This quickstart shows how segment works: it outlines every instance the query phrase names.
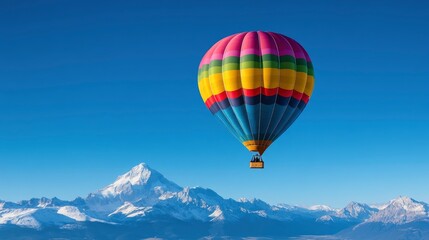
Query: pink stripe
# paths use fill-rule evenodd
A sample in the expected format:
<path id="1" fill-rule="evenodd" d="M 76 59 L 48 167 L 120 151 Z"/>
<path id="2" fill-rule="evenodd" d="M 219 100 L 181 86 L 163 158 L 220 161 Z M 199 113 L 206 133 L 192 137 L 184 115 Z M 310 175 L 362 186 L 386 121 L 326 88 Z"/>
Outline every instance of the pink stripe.
<path id="1" fill-rule="evenodd" d="M 287 55 L 294 56 L 292 57 L 306 59 L 307 62 L 311 62 L 310 57 L 302 46 L 294 40 L 286 36 L 277 33 L 257 31 L 259 32 L 245 32 L 232 35 L 222 39 L 212 46 L 203 57 L 200 63 L 199 68 L 206 64 L 210 64 L 211 60 L 221 60 L 230 57 L 242 57 L 251 54 L 262 56 L 260 55 L 270 54 L 282 56 Z"/>
<path id="2" fill-rule="evenodd" d="M 210 61 L 215 60 L 222 60 L 223 58 L 223 54 L 221 53 L 216 53 L 212 54 L 212 55 L 210 59 Z"/>
<path id="3" fill-rule="evenodd" d="M 302 48 L 307 62 L 311 62 L 311 60 L 308 54 L 304 48 Z"/>
<path id="4" fill-rule="evenodd" d="M 295 40 L 288 37 L 284 36 L 286 38 L 293 44 L 294 50 L 296 54 L 296 58 L 302 58 L 306 60 L 307 62 L 311 62 L 311 60 L 305 49 L 296 41 Z"/>
<path id="5" fill-rule="evenodd" d="M 209 64 L 211 60 L 213 54 L 221 54 L 224 52 L 215 52 L 218 48 L 219 45 L 223 44 L 227 44 L 231 38 L 233 38 L 236 34 L 224 38 L 219 41 L 212 46 L 207 52 L 202 59 L 200 63 L 199 68 L 202 68 L 200 67 L 206 64 Z M 222 59 L 222 57 L 218 58 L 221 59 Z"/>
<path id="6" fill-rule="evenodd" d="M 225 49 L 224 58 L 232 56 L 237 57 L 241 56 L 240 55 L 241 47 L 243 40 L 244 36 L 245 38 L 246 33 L 239 33 L 241 34 L 237 34 L 234 38 L 232 38 Z"/>
<path id="7" fill-rule="evenodd" d="M 246 55 L 253 54 L 258 55 L 260 56 L 261 54 L 259 48 L 255 49 L 254 48 L 252 49 L 245 49 L 241 51 L 240 55 L 241 57 Z"/>
<path id="8" fill-rule="evenodd" d="M 295 55 L 292 49 L 282 49 L 279 51 L 279 55 L 282 56 L 286 55 L 295 56 Z"/>
<path id="9" fill-rule="evenodd" d="M 301 46 L 294 40 L 288 37 L 282 35 L 282 36 L 292 47 L 295 54 L 295 58 L 301 58 L 306 59 L 306 58 Z"/>
<path id="10" fill-rule="evenodd" d="M 224 53 L 224 58 L 231 57 L 229 56 L 239 57 L 240 55 L 240 50 L 230 50 L 232 51 L 228 51 Z"/>
<path id="11" fill-rule="evenodd" d="M 201 61 L 199 65 L 199 67 L 200 69 L 203 65 L 208 64 L 209 64 L 210 61 L 209 58 L 204 57 Z"/>
<path id="12" fill-rule="evenodd" d="M 269 54 L 278 55 L 277 49 L 267 48 L 263 49 L 261 49 L 261 51 L 262 55 Z"/>
<path id="13" fill-rule="evenodd" d="M 210 62 L 210 58 L 214 49 L 218 43 L 217 43 L 211 47 L 207 52 L 202 59 L 200 63 L 199 67 L 200 69 L 203 65 L 211 63 Z"/>
<path id="14" fill-rule="evenodd" d="M 241 47 L 241 53 L 240 55 L 241 57 L 245 55 L 253 54 L 260 55 L 259 41 L 257 32 L 248 32 L 243 39 L 243 41 Z"/>
<path id="15" fill-rule="evenodd" d="M 261 49 L 261 53 L 262 55 L 269 54 L 278 55 L 278 52 L 276 44 L 272 37 L 268 34 L 264 32 L 258 31 L 259 43 L 259 48 Z"/>
<path id="16" fill-rule="evenodd" d="M 294 52 L 291 45 L 279 34 L 273 33 L 274 32 L 269 32 L 270 35 L 274 38 L 276 43 L 279 50 L 279 55 L 281 56 L 286 55 L 295 56 Z"/>

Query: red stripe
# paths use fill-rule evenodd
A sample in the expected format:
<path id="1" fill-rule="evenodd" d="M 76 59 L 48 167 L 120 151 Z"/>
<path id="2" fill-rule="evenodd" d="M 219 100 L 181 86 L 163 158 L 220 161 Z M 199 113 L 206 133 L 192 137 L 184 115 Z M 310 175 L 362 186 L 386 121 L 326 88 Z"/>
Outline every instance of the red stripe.
<path id="1" fill-rule="evenodd" d="M 301 99 L 303 101 L 307 104 L 309 100 L 310 97 L 308 95 L 304 94 L 303 95 Z"/>
<path id="2" fill-rule="evenodd" d="M 243 92 L 245 96 L 251 97 L 259 95 L 261 92 L 260 88 L 257 88 L 253 89 L 242 89 Z"/>
<path id="3" fill-rule="evenodd" d="M 261 94 L 265 95 L 266 96 L 272 96 L 277 94 L 279 89 L 280 88 L 261 88 Z"/>
<path id="4" fill-rule="evenodd" d="M 296 91 L 293 91 L 292 97 L 298 100 L 300 100 L 301 99 L 303 94 Z"/>
<path id="5" fill-rule="evenodd" d="M 280 88 L 258 88 L 254 89 L 240 89 L 233 91 L 225 91 L 220 93 L 216 95 L 213 95 L 207 99 L 205 103 L 209 109 L 214 103 L 223 101 L 224 99 L 229 98 L 229 99 L 241 97 L 243 94 L 248 97 L 253 97 L 262 94 L 265 96 L 272 96 L 277 94 L 283 97 L 291 97 L 291 96 L 297 100 L 301 100 L 308 103 L 310 97 L 304 93 L 300 93 L 294 90 L 288 90 Z"/>
<path id="6" fill-rule="evenodd" d="M 205 103 L 207 107 L 208 108 L 209 108 L 216 102 L 215 100 L 215 96 L 212 96 L 208 98 Z"/>
<path id="7" fill-rule="evenodd" d="M 278 95 L 285 97 L 289 97 L 293 95 L 292 94 L 293 90 L 288 90 L 280 88 L 279 87 L 279 91 Z"/>
<path id="8" fill-rule="evenodd" d="M 221 101 L 222 101 L 228 97 L 226 93 L 227 92 L 222 92 L 216 95 L 215 96 L 216 101 L 220 102 Z"/>
<path id="9" fill-rule="evenodd" d="M 232 91 L 228 91 L 226 92 L 229 99 L 230 98 L 236 98 L 242 96 L 243 92 L 243 90 L 241 89 L 237 89 L 239 90 Z"/>
<path id="10" fill-rule="evenodd" d="M 243 89 L 244 95 L 250 97 L 256 96 L 260 94 L 262 94 L 266 96 L 271 96 L 276 95 L 279 90 L 280 92 L 280 89 L 278 88 L 268 88 L 258 87 L 260 88 L 252 89 Z"/>

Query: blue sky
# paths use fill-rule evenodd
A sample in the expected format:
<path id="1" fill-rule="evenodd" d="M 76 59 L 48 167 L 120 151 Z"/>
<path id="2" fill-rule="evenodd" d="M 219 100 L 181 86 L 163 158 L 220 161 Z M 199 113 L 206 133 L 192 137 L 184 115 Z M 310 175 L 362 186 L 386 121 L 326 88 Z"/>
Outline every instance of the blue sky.
<path id="1" fill-rule="evenodd" d="M 372 203 L 384 202 L 399 195 L 406 195 L 428 202 L 429 162 L 429 53 L 428 4 L 423 1 L 302 1 L 187 1 L 4 1 L 0 5 L 0 198 L 14 201 L 42 196 L 66 199 L 83 196 L 112 182 L 116 177 L 140 162 L 145 162 L 182 186 L 201 186 L 211 188 L 226 198 L 257 197 L 272 203 L 280 202 L 301 205 L 324 204 L 341 207 L 351 200 Z M 294 38 L 306 48 L 314 63 L 316 79 L 314 94 L 305 111 L 289 130 L 270 147 L 264 155 L 266 169 L 260 172 L 248 169 L 250 154 L 206 109 L 199 95 L 197 85 L 197 70 L 199 62 L 208 48 L 218 40 L 233 33 L 253 30 L 262 30 L 278 32 Z"/>

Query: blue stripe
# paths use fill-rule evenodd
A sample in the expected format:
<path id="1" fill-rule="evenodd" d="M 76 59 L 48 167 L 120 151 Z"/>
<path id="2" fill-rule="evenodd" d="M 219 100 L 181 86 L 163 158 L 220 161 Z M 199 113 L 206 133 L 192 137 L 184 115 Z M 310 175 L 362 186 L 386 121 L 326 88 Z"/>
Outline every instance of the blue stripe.
<path id="1" fill-rule="evenodd" d="M 241 96 L 237 98 L 233 98 L 225 99 L 222 101 L 215 103 L 208 109 L 214 114 L 220 110 L 228 108 L 231 106 L 254 105 L 260 104 L 262 99 L 262 104 L 269 105 L 276 104 L 284 106 L 288 105 L 293 108 L 297 107 L 301 108 L 307 104 L 304 101 L 296 99 L 292 97 L 284 97 L 279 95 L 273 96 L 268 97 L 263 95 L 262 94 L 262 98 L 260 95 L 252 97 Z"/>
<path id="2" fill-rule="evenodd" d="M 274 104 L 268 105 L 264 104 L 258 105 L 243 104 L 231 107 L 229 103 L 220 104 L 216 103 L 211 106 L 210 111 L 219 118 L 236 137 L 242 142 L 250 140 L 276 140 L 281 134 L 287 130 L 298 117 L 306 106 L 305 101 L 299 101 L 290 97 L 287 98 L 279 96 L 277 97 L 289 102 L 285 104 Z M 228 98 L 224 100 L 228 103 Z"/>
<path id="3" fill-rule="evenodd" d="M 246 110 L 246 107 L 243 105 L 240 106 L 232 107 L 233 111 L 234 111 L 237 118 L 237 119 L 242 127 L 243 130 L 245 135 L 245 139 L 248 140 L 252 140 L 253 138 L 250 128 L 249 122 Z"/>
<path id="4" fill-rule="evenodd" d="M 293 116 L 288 120 L 286 125 L 281 129 L 280 129 L 276 135 L 272 137 L 273 142 L 276 139 L 281 136 L 281 134 L 285 132 L 294 122 L 300 115 L 304 109 L 305 108 L 305 104 L 302 108 L 297 108 L 293 114 Z"/>
<path id="5" fill-rule="evenodd" d="M 288 105 L 281 118 L 276 127 L 275 125 L 271 132 L 268 132 L 267 136 L 265 137 L 269 140 L 271 140 L 276 136 L 277 136 L 288 123 L 288 122 L 293 115 L 296 109 Z"/>
<path id="6" fill-rule="evenodd" d="M 215 114 L 215 115 L 228 129 L 229 131 L 241 141 L 242 141 L 246 140 L 241 136 L 240 137 L 240 133 L 239 133 L 234 129 L 230 123 L 226 118 L 222 111 L 220 111 Z"/>
<path id="7" fill-rule="evenodd" d="M 230 124 L 237 134 L 237 137 L 241 139 L 245 139 L 245 135 L 238 121 L 234 112 L 230 106 L 229 108 L 223 109 L 222 112 L 226 117 L 226 118 Z"/>

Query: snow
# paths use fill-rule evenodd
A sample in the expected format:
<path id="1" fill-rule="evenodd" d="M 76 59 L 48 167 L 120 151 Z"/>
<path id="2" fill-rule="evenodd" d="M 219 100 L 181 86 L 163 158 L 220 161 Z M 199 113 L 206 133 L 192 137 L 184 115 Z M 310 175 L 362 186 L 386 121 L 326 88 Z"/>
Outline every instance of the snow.
<path id="1" fill-rule="evenodd" d="M 308 206 L 308 210 L 317 211 L 334 211 L 334 209 L 326 205 L 314 205 L 309 207 Z"/>
<path id="2" fill-rule="evenodd" d="M 37 211 L 37 209 L 5 209 L 1 211 L 0 212 L 0 224 L 14 224 L 20 226 L 25 226 L 29 227 L 38 228 L 40 225 L 35 219 L 31 217 L 31 214 Z"/>
<path id="3" fill-rule="evenodd" d="M 142 185 L 147 183 L 152 173 L 144 163 L 142 163 L 130 169 L 130 171 L 123 175 L 118 177 L 116 181 L 100 191 L 101 195 L 108 197 L 109 196 L 116 196 L 125 193 L 131 193 L 132 191 L 131 185 Z"/>
<path id="4" fill-rule="evenodd" d="M 118 177 L 115 182 L 96 192 L 89 194 L 86 199 L 79 198 L 73 201 L 63 201 L 56 198 L 35 198 L 15 203 L 0 201 L 0 225 L 9 224 L 39 229 L 46 225 L 56 225 L 66 229 L 78 227 L 78 222 L 97 221 L 115 224 L 124 221 L 155 220 L 159 217 L 170 217 L 182 220 L 217 221 L 237 221 L 243 218 L 262 219 L 272 219 L 280 221 L 290 221 L 298 217 L 309 218 L 316 222 L 325 222 L 350 221 L 363 223 L 370 222 L 377 222 L 401 224 L 413 221 L 429 220 L 429 205 L 407 197 L 401 197 L 394 199 L 386 204 L 376 207 L 361 203 L 352 202 L 342 209 L 337 210 L 325 205 L 316 205 L 305 208 L 283 204 L 271 205 L 259 199 L 251 199 L 241 198 L 236 201 L 232 199 L 224 199 L 212 190 L 199 187 L 181 187 L 167 179 L 161 174 L 143 163 L 134 167 L 128 172 Z"/>
<path id="5" fill-rule="evenodd" d="M 68 217 L 77 221 L 85 221 L 90 219 L 92 218 L 88 218 L 85 214 L 81 213 L 79 209 L 77 207 L 71 206 L 63 206 L 65 207 L 60 207 L 57 212 L 57 213 Z"/>
<path id="6" fill-rule="evenodd" d="M 163 193 L 161 196 L 160 195 L 158 199 L 161 200 L 166 200 L 174 197 L 177 196 L 177 193 L 171 192 L 165 192 L 167 193 Z"/>
<path id="7" fill-rule="evenodd" d="M 333 220 L 333 218 L 332 217 L 328 215 L 324 215 L 324 216 L 318 218 L 316 221 L 321 222 L 332 222 Z"/>
<path id="8" fill-rule="evenodd" d="M 417 201 L 411 198 L 401 196 L 397 198 L 390 201 L 388 205 L 377 213 L 376 213 L 369 218 L 368 222 L 380 222 L 387 223 L 402 224 L 418 220 L 421 220 L 429 217 L 429 205 L 426 203 Z"/>
<path id="9" fill-rule="evenodd" d="M 336 216 L 340 218 L 346 218 L 350 219 L 363 220 L 368 218 L 373 214 L 379 211 L 377 210 L 379 209 L 373 208 L 371 207 L 366 204 L 354 202 L 350 202 L 346 207 L 342 209 L 337 212 Z"/>
<path id="10" fill-rule="evenodd" d="M 123 205 L 110 214 L 109 215 L 109 216 L 113 216 L 119 214 L 121 214 L 127 217 L 127 218 L 142 217 L 146 216 L 146 214 L 152 210 L 152 207 L 137 207 L 133 205 L 133 204 L 129 202 L 125 202 L 124 205 Z"/>
<path id="11" fill-rule="evenodd" d="M 217 206 L 216 207 L 215 211 L 214 211 L 208 216 L 213 219 L 210 221 L 220 221 L 225 220 L 225 218 L 223 214 L 223 211 L 219 208 L 221 207 Z"/>
<path id="12" fill-rule="evenodd" d="M 138 206 L 151 206 L 156 204 L 161 201 L 174 197 L 174 194 L 182 190 L 182 188 L 167 179 L 161 174 L 143 163 L 142 163 L 132 168 L 129 172 L 128 172 L 118 177 L 115 182 L 100 190 L 98 192 L 92 193 L 86 198 L 86 202 L 90 209 L 97 212 L 102 212 L 111 213 L 124 204 L 124 202 L 138 202 Z"/>

